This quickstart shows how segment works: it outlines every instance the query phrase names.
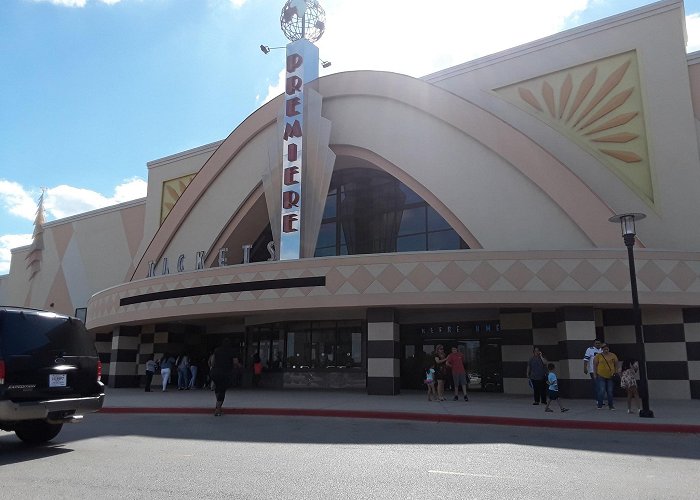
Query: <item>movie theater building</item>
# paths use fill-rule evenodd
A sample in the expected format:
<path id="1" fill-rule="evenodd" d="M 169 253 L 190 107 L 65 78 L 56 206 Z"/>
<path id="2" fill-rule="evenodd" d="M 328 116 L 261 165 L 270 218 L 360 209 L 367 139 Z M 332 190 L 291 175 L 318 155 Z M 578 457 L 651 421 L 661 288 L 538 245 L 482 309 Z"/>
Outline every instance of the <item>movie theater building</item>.
<path id="1" fill-rule="evenodd" d="M 286 93 L 257 109 L 224 140 L 149 162 L 147 198 L 38 225 L 33 245 L 13 250 L 11 272 L 0 279 L 1 302 L 82 314 L 95 337 L 110 387 L 137 385 L 148 356 L 186 351 L 203 359 L 225 337 L 231 338 L 248 368 L 255 352 L 264 363 L 263 385 L 284 388 L 357 388 L 372 394 L 397 394 L 401 389 L 418 388 L 436 343 L 459 346 L 467 354 L 471 390 L 527 393 L 526 364 L 534 343 L 556 364 L 567 397 L 589 397 L 590 383 L 582 368 L 582 355 L 595 337 L 604 339 L 619 358 L 637 357 L 628 258 L 620 227 L 607 219 L 622 213 L 646 213 L 636 226 L 635 260 L 651 398 L 700 398 L 700 178 L 698 123 L 700 112 L 700 56 L 685 53 L 685 16 L 682 1 L 668 0 L 618 15 L 417 79 L 394 73 L 363 71 L 332 74 L 304 87 L 304 136 L 301 211 L 290 220 L 284 210 L 297 201 L 296 194 L 279 195 L 297 171 L 283 175 L 290 133 L 285 124 Z M 279 257 L 280 238 L 297 227 L 298 258 Z"/>

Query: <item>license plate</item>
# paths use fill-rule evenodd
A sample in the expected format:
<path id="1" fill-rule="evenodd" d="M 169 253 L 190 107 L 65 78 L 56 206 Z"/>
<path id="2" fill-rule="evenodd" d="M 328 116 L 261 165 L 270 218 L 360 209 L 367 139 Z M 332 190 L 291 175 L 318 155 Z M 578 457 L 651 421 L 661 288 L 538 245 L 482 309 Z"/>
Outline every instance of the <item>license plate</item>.
<path id="1" fill-rule="evenodd" d="M 66 387 L 67 383 L 67 374 L 49 374 L 49 387 Z"/>

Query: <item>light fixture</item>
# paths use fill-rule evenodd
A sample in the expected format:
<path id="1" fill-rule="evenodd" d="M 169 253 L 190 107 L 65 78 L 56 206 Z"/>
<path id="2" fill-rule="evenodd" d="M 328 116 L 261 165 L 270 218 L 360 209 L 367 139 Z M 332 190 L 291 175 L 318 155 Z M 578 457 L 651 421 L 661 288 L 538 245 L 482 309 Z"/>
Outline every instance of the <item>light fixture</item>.
<path id="1" fill-rule="evenodd" d="M 620 223 L 624 242 L 627 247 L 633 310 L 633 315 L 635 331 L 635 337 L 639 355 L 640 393 L 642 401 L 642 408 L 639 413 L 639 416 L 645 418 L 654 418 L 654 414 L 649 405 L 648 376 L 647 378 L 645 348 L 642 328 L 641 313 L 639 304 L 634 256 L 633 250 L 636 235 L 635 220 L 641 220 L 647 217 L 642 213 L 627 213 L 613 216 L 608 219 L 611 223 Z"/>
<path id="2" fill-rule="evenodd" d="M 282 46 L 278 47 L 271 47 L 264 45 L 260 44 L 260 49 L 264 54 L 268 54 L 271 50 L 287 48 Z"/>
<path id="3" fill-rule="evenodd" d="M 320 59 L 319 59 L 322 65 L 322 68 L 327 68 L 331 66 L 331 62 L 329 61 L 324 61 Z"/>

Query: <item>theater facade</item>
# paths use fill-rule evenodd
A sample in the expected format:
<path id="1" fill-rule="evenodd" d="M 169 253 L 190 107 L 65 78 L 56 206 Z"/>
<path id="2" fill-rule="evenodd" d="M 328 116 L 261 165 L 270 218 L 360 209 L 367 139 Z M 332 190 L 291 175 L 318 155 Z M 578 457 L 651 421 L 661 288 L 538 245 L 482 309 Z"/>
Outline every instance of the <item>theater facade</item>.
<path id="1" fill-rule="evenodd" d="M 10 274 L 0 277 L 0 302 L 82 315 L 95 338 L 110 387 L 137 386 L 149 356 L 185 352 L 202 359 L 227 336 L 232 339 L 248 369 L 256 352 L 264 364 L 263 384 L 271 387 L 359 389 L 372 394 L 392 394 L 421 386 L 422 373 L 436 344 L 460 347 L 467 356 L 471 390 L 526 394 L 526 363 L 535 344 L 557 365 L 562 391 L 569 397 L 589 397 L 591 390 L 581 359 L 594 338 L 602 338 L 620 358 L 637 357 L 628 261 L 619 226 L 607 221 L 615 214 L 631 212 L 647 214 L 637 225 L 636 267 L 651 398 L 700 399 L 700 165 L 698 123 L 700 115 L 700 55 L 686 53 L 684 5 L 681 1 L 666 0 L 419 78 L 384 72 L 360 71 L 334 74 L 309 82 L 303 103 L 305 141 L 298 258 L 279 258 L 285 207 L 293 205 L 297 195 L 279 196 L 288 179 L 282 175 L 289 136 L 283 113 L 288 92 L 257 109 L 224 140 L 148 162 L 148 197 L 38 226 L 34 244 L 13 250 Z"/>

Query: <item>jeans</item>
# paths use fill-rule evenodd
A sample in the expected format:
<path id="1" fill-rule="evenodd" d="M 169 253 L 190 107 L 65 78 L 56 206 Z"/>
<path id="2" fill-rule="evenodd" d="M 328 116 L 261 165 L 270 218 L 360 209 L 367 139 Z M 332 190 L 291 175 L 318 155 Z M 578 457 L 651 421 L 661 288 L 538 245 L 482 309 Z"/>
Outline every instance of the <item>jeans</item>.
<path id="1" fill-rule="evenodd" d="M 153 371 L 148 371 L 147 369 L 146 374 L 145 392 L 150 392 L 151 390 L 151 385 L 154 373 Z"/>
<path id="2" fill-rule="evenodd" d="M 603 406 L 603 399 L 606 392 L 607 394 L 607 400 L 609 409 L 614 407 L 613 398 L 613 394 L 614 384 L 612 378 L 607 379 L 603 377 L 599 376 L 595 378 L 596 382 L 597 394 L 597 405 L 599 408 Z"/>
<path id="3" fill-rule="evenodd" d="M 547 398 L 547 383 L 543 380 L 531 380 L 533 387 L 534 402 L 537 403 L 542 402 L 540 403 L 546 404 Z"/>
<path id="4" fill-rule="evenodd" d="M 170 374 L 171 372 L 170 368 L 163 368 L 161 369 L 162 381 L 162 391 L 166 391 L 170 378 Z"/>
<path id="5" fill-rule="evenodd" d="M 198 367 L 194 365 L 193 365 L 189 367 L 190 373 L 190 377 L 189 386 L 187 386 L 191 389 L 195 389 Z"/>
<path id="6" fill-rule="evenodd" d="M 189 368 L 187 367 L 179 367 L 178 370 L 178 389 L 186 389 L 188 386 L 188 382 Z"/>

